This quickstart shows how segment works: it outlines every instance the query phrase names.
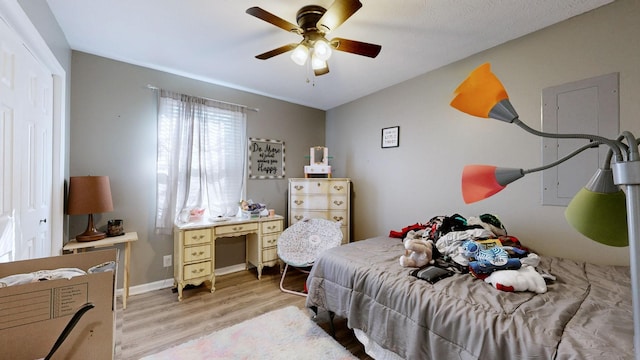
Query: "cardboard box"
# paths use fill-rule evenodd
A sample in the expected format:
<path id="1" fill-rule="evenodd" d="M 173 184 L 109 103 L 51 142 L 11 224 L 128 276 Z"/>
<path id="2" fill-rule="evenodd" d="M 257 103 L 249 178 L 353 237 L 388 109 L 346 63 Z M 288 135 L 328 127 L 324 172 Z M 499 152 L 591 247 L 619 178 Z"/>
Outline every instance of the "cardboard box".
<path id="1" fill-rule="evenodd" d="M 104 272 L 78 276 L 68 279 L 47 280 L 0 288 L 0 359 L 43 359 L 49 352 L 75 312 L 86 303 L 91 303 L 95 306 L 84 314 L 51 359 L 113 359 L 115 343 L 115 305 L 114 296 L 116 271 Z M 51 270 L 63 268 L 78 268 L 85 271 L 94 266 L 110 261 L 117 262 L 117 249 L 112 249 L 6 263 L 0 263 L 0 278 L 17 274 L 27 274 L 42 270 Z"/>

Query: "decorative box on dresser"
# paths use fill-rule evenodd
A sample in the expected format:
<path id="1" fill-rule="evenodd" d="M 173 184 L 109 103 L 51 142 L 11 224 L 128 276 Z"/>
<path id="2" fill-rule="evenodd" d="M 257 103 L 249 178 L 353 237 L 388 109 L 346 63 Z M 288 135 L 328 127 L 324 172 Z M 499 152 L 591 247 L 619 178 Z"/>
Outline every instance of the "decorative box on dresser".
<path id="1" fill-rule="evenodd" d="M 245 236 L 246 242 L 246 270 L 252 263 L 257 269 L 257 275 L 259 280 L 264 266 L 274 266 L 278 264 L 277 249 L 277 240 L 283 229 L 284 217 L 277 215 L 268 217 L 239 219 L 234 218 L 222 221 L 191 223 L 174 226 L 174 283 L 178 291 L 178 299 L 182 301 L 182 290 L 187 285 L 199 285 L 206 281 L 213 293 L 215 289 L 215 242 L 217 238 Z"/>
<path id="2" fill-rule="evenodd" d="M 350 224 L 350 210 L 351 182 L 349 178 L 289 178 L 288 220 L 290 226 L 306 218 L 320 218 L 338 221 L 342 223 L 341 229 L 343 234 L 342 244 L 350 242 L 351 225 Z"/>

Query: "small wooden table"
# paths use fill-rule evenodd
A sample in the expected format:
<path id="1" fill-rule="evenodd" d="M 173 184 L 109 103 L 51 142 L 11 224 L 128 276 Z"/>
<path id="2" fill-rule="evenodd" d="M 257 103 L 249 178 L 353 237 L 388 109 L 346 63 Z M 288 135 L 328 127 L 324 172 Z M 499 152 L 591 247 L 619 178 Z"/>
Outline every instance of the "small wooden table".
<path id="1" fill-rule="evenodd" d="M 104 239 L 84 242 L 79 242 L 74 239 L 72 239 L 63 246 L 63 251 L 71 251 L 76 254 L 79 250 L 83 251 L 90 248 L 97 248 L 114 246 L 121 243 L 125 243 L 124 264 L 124 278 L 122 302 L 123 302 L 123 309 L 126 309 L 126 305 L 129 294 L 129 274 L 130 266 L 131 242 L 138 240 L 137 232 L 128 232 L 123 235 L 112 237 L 108 237 Z"/>

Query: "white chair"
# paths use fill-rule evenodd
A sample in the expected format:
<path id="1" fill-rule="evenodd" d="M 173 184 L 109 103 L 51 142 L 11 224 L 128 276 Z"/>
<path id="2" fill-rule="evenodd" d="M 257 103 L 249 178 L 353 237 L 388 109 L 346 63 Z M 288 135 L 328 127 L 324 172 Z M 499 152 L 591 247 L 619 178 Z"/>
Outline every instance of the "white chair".
<path id="1" fill-rule="evenodd" d="M 286 264 L 280 282 L 280 289 L 284 292 L 304 296 L 308 295 L 304 292 L 285 289 L 283 285 L 288 270 L 290 266 L 295 268 L 300 271 L 308 274 L 312 266 L 320 254 L 327 249 L 341 245 L 343 235 L 340 229 L 342 223 L 318 218 L 313 218 L 309 219 L 305 219 L 296 223 L 284 230 L 278 239 L 277 246 L 278 257 Z"/>

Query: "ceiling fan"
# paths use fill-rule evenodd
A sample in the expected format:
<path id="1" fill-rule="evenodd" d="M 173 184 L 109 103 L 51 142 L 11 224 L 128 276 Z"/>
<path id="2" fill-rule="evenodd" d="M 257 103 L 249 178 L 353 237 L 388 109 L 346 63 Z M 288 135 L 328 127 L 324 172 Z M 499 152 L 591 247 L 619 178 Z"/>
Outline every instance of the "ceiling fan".
<path id="1" fill-rule="evenodd" d="M 293 24 L 259 7 L 251 7 L 245 11 L 249 14 L 287 31 L 301 35 L 304 39 L 299 43 L 291 43 L 255 56 L 256 58 L 265 60 L 292 50 L 291 59 L 299 65 L 304 65 L 310 57 L 315 76 L 323 75 L 329 72 L 327 61 L 331 55 L 332 50 L 336 50 L 374 58 L 381 52 L 381 46 L 374 44 L 341 38 L 334 38 L 327 40 L 326 35 L 342 24 L 363 6 L 359 0 L 335 0 L 333 4 L 327 9 L 317 5 L 304 6 L 297 12 L 296 19 L 298 25 Z"/>

